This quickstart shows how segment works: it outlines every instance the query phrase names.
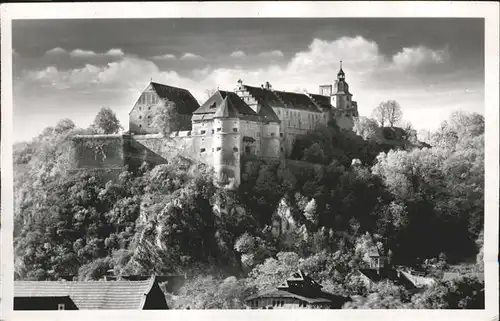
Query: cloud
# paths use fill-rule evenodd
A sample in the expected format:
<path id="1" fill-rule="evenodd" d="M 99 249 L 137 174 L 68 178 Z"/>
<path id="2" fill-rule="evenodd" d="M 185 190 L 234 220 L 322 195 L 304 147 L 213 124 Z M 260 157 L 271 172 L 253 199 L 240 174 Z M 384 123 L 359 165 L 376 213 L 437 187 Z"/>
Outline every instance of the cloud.
<path id="1" fill-rule="evenodd" d="M 278 50 L 274 50 L 272 51 L 262 52 L 258 54 L 258 56 L 263 57 L 284 57 L 284 55 L 282 51 Z"/>
<path id="2" fill-rule="evenodd" d="M 165 54 L 163 55 L 153 56 L 152 59 L 157 60 L 175 60 L 176 58 L 176 56 L 172 54 Z"/>
<path id="3" fill-rule="evenodd" d="M 186 53 L 179 59 L 184 60 L 199 60 L 204 58 L 200 56 L 192 53 Z"/>
<path id="4" fill-rule="evenodd" d="M 88 50 L 76 49 L 70 52 L 70 56 L 78 58 L 88 58 L 97 56 L 97 55 L 94 51 Z"/>
<path id="5" fill-rule="evenodd" d="M 237 58 L 239 58 L 246 57 L 246 56 L 245 52 L 244 52 L 240 50 L 236 51 L 235 51 L 230 54 L 230 57 Z"/>
<path id="6" fill-rule="evenodd" d="M 122 49 L 117 48 L 113 48 L 109 50 L 105 54 L 105 55 L 110 56 L 120 57 L 124 56 L 124 51 L 123 53 Z"/>
<path id="7" fill-rule="evenodd" d="M 46 51 L 45 54 L 46 55 L 56 55 L 67 54 L 67 51 L 64 49 L 60 47 L 57 47 Z"/>
<path id="8" fill-rule="evenodd" d="M 437 64 L 441 64 L 445 62 L 449 57 L 449 53 L 447 48 L 440 50 L 435 50 L 427 48 L 423 46 L 416 47 L 404 48 L 392 57 L 392 60 L 395 67 L 402 69 L 412 68 L 417 67 L 422 65 Z"/>

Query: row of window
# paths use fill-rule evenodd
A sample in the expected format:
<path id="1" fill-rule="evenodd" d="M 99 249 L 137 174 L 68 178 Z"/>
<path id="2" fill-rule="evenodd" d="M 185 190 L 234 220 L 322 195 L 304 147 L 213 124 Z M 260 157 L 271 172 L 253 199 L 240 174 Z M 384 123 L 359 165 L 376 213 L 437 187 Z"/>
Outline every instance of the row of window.
<path id="1" fill-rule="evenodd" d="M 284 114 L 285 117 L 291 116 L 289 117 L 294 118 L 298 118 L 302 119 L 303 118 L 301 113 L 300 112 L 292 111 L 285 111 Z M 321 116 L 320 114 L 312 114 L 308 113 L 307 116 L 308 120 L 318 120 L 322 117 Z M 280 109 L 277 109 L 279 117 L 280 115 L 281 117 L 281 113 Z M 326 115 L 323 114 L 323 118 L 327 119 L 326 118 Z"/>
<path id="2" fill-rule="evenodd" d="M 138 102 L 140 103 L 138 104 L 157 104 L 159 101 L 159 97 L 154 93 L 143 93 L 140 97 Z"/>
<path id="3" fill-rule="evenodd" d="M 139 111 L 142 111 L 142 107 L 140 105 L 138 108 Z M 148 110 L 151 110 L 151 108 L 149 105 Z"/>
<path id="4" fill-rule="evenodd" d="M 239 151 L 237 147 L 233 147 L 233 152 L 237 152 Z M 205 148 L 201 148 L 200 151 L 200 153 L 204 153 L 206 150 Z M 216 151 L 220 151 L 221 149 L 221 147 L 217 147 L 216 150 Z M 214 148 L 212 148 L 212 152 L 214 152 Z"/>
<path id="5" fill-rule="evenodd" d="M 206 130 L 201 130 L 200 133 L 202 135 L 206 134 Z M 233 128 L 233 132 L 238 132 L 238 129 L 237 128 Z M 221 128 L 217 128 L 217 132 L 221 132 Z M 212 128 L 212 134 L 216 133 L 215 132 L 214 128 L 213 130 Z"/>

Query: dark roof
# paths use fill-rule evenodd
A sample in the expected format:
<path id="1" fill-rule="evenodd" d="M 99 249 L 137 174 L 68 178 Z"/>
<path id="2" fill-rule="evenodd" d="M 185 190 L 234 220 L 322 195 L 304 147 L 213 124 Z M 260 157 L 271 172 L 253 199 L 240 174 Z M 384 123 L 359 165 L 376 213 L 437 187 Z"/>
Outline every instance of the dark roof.
<path id="1" fill-rule="evenodd" d="M 257 100 L 260 105 L 267 105 L 271 107 L 275 107 L 284 108 L 286 107 L 280 99 L 274 94 L 272 90 L 259 87 L 254 87 L 246 85 L 242 85 L 250 94 L 253 98 Z"/>
<path id="2" fill-rule="evenodd" d="M 197 109 L 200 107 L 197 101 L 188 90 L 184 89 L 157 83 L 151 81 L 151 85 L 156 92 L 161 98 L 170 100 L 175 103 L 177 110 L 180 114 L 190 115 Z"/>
<path id="3" fill-rule="evenodd" d="M 313 112 L 319 112 L 321 111 L 318 107 L 309 96 L 303 93 L 288 92 L 282 91 L 276 91 L 276 90 L 272 92 L 274 92 L 286 106 L 288 108 L 298 109 L 305 110 Z"/>
<path id="4" fill-rule="evenodd" d="M 373 282 L 379 282 L 383 280 L 389 280 L 393 281 L 396 285 L 401 285 L 408 289 L 412 289 L 416 287 L 415 286 L 412 281 L 407 278 L 403 273 L 398 273 L 398 271 L 394 269 L 388 268 L 382 268 L 378 270 L 376 269 L 359 269 L 360 272 L 367 277 Z"/>
<path id="5" fill-rule="evenodd" d="M 300 294 L 294 293 L 288 291 L 277 289 L 273 289 L 267 290 L 261 292 L 246 299 L 247 301 L 258 298 L 295 298 L 310 303 L 331 303 L 332 300 L 322 297 L 322 295 L 320 294 L 327 293 L 322 291 L 313 295 L 304 296 Z"/>
<path id="6" fill-rule="evenodd" d="M 234 117 L 257 120 L 260 120 L 259 115 L 239 97 L 236 93 L 218 90 L 200 107 L 193 113 L 193 120 L 210 119 L 216 117 Z"/>
<path id="7" fill-rule="evenodd" d="M 143 309 L 146 299 L 146 295 L 151 291 L 156 281 L 154 277 L 147 280 L 133 281 L 14 281 L 14 297 L 60 297 L 69 296 L 80 310 L 85 309 Z"/>
<path id="8" fill-rule="evenodd" d="M 317 94 L 309 94 L 310 96 L 315 102 L 318 105 L 322 108 L 324 109 L 328 109 L 332 108 L 332 106 L 330 102 L 330 97 Z"/>

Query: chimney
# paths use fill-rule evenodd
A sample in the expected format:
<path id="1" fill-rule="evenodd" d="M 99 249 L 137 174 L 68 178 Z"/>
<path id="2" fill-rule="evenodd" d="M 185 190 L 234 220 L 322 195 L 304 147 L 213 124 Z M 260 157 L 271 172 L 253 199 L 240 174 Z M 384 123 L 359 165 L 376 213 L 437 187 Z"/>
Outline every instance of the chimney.
<path id="1" fill-rule="evenodd" d="M 271 84 L 267 81 L 266 80 L 265 87 L 265 88 L 269 90 L 270 88 L 271 90 Z"/>
<path id="2" fill-rule="evenodd" d="M 319 88 L 319 94 L 325 96 L 331 96 L 332 94 L 332 85 L 320 85 Z"/>

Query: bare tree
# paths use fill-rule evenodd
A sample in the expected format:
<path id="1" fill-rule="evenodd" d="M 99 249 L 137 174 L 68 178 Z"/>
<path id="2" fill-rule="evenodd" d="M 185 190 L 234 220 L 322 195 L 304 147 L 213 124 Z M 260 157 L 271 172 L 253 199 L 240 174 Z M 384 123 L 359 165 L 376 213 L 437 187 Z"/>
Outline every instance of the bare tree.
<path id="1" fill-rule="evenodd" d="M 373 110 L 372 117 L 376 119 L 379 123 L 382 128 L 387 124 L 391 127 L 393 127 L 401 121 L 403 116 L 400 105 L 394 100 L 389 100 L 381 103 Z"/>

